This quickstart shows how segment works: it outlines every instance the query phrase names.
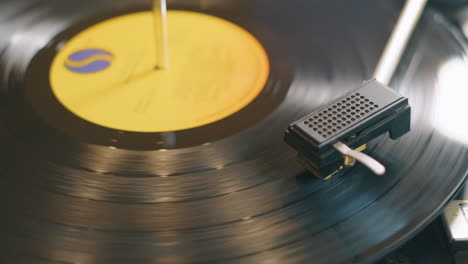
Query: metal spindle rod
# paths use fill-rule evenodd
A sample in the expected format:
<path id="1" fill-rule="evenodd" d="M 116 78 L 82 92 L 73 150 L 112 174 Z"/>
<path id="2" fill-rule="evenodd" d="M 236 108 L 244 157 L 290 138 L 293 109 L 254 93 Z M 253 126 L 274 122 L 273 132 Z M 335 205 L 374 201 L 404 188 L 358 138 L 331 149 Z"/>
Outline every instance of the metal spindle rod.
<path id="1" fill-rule="evenodd" d="M 153 3 L 154 23 L 156 43 L 156 69 L 161 70 L 167 70 L 169 67 L 169 45 L 167 25 L 167 9 L 166 0 L 154 0 Z"/>

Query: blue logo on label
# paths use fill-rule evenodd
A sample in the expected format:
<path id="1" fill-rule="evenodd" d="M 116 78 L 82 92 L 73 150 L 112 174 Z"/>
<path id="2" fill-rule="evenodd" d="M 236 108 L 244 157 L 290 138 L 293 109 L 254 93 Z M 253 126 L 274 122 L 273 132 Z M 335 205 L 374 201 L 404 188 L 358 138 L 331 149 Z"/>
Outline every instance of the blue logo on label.
<path id="1" fill-rule="evenodd" d="M 85 49 L 71 54 L 65 62 L 65 67 L 72 72 L 84 74 L 95 73 L 102 71 L 110 67 L 113 57 L 111 53 L 104 50 L 98 49 Z"/>

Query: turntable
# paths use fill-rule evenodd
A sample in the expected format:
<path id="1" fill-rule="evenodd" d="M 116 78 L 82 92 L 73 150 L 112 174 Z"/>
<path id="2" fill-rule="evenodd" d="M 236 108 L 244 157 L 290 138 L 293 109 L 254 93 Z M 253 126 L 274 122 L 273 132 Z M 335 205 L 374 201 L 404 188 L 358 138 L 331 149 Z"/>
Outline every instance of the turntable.
<path id="1" fill-rule="evenodd" d="M 406 99 L 411 107 L 411 131 L 403 130 L 393 141 L 384 133 L 365 140 L 365 153 L 386 167 L 385 175 L 378 176 L 361 164 L 347 168 L 325 180 L 319 179 L 296 160 L 297 151 L 283 141 L 283 134 L 290 124 L 350 93 L 370 79 L 404 5 L 401 1 L 291 0 L 172 0 L 167 2 L 167 20 L 162 16 L 164 5 L 154 11 L 152 1 L 142 0 L 65 1 L 61 0 L 0 1 L 0 108 L 1 170 L 5 195 L 2 233 L 7 241 L 5 263 L 370 263 L 380 259 L 413 237 L 436 218 L 461 187 L 467 175 L 468 139 L 466 135 L 467 55 L 465 39 L 445 15 L 431 5 L 424 10 L 393 77 L 386 88 Z M 405 109 L 405 99 L 395 110 Z"/>

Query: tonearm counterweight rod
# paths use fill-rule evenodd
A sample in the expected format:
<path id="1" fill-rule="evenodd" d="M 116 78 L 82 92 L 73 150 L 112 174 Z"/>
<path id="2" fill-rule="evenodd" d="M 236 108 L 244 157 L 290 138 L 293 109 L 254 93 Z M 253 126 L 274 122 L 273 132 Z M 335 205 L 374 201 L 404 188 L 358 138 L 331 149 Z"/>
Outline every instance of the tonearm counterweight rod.
<path id="1" fill-rule="evenodd" d="M 399 19 L 379 61 L 373 76 L 379 81 L 385 85 L 389 84 L 398 66 L 409 41 L 420 18 L 428 0 L 408 0 L 405 5 Z"/>

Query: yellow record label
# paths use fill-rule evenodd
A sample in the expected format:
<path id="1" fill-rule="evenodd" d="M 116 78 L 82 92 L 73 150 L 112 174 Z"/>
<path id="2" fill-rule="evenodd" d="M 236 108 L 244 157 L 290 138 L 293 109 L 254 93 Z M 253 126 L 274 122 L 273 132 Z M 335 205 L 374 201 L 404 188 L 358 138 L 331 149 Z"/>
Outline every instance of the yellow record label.
<path id="1" fill-rule="evenodd" d="M 264 48 L 249 32 L 230 22 L 213 16 L 187 11 L 168 11 L 168 20 L 170 69 L 162 71 L 155 69 L 156 42 L 152 12 L 135 13 L 110 19 L 85 30 L 66 43 L 55 58 L 51 67 L 50 80 L 52 89 L 56 97 L 69 111 L 90 122 L 106 127 L 121 130 L 139 132 L 157 132 L 176 131 L 198 127 L 221 120 L 239 111 L 253 101 L 260 93 L 266 84 L 270 69 L 268 58 Z"/>

